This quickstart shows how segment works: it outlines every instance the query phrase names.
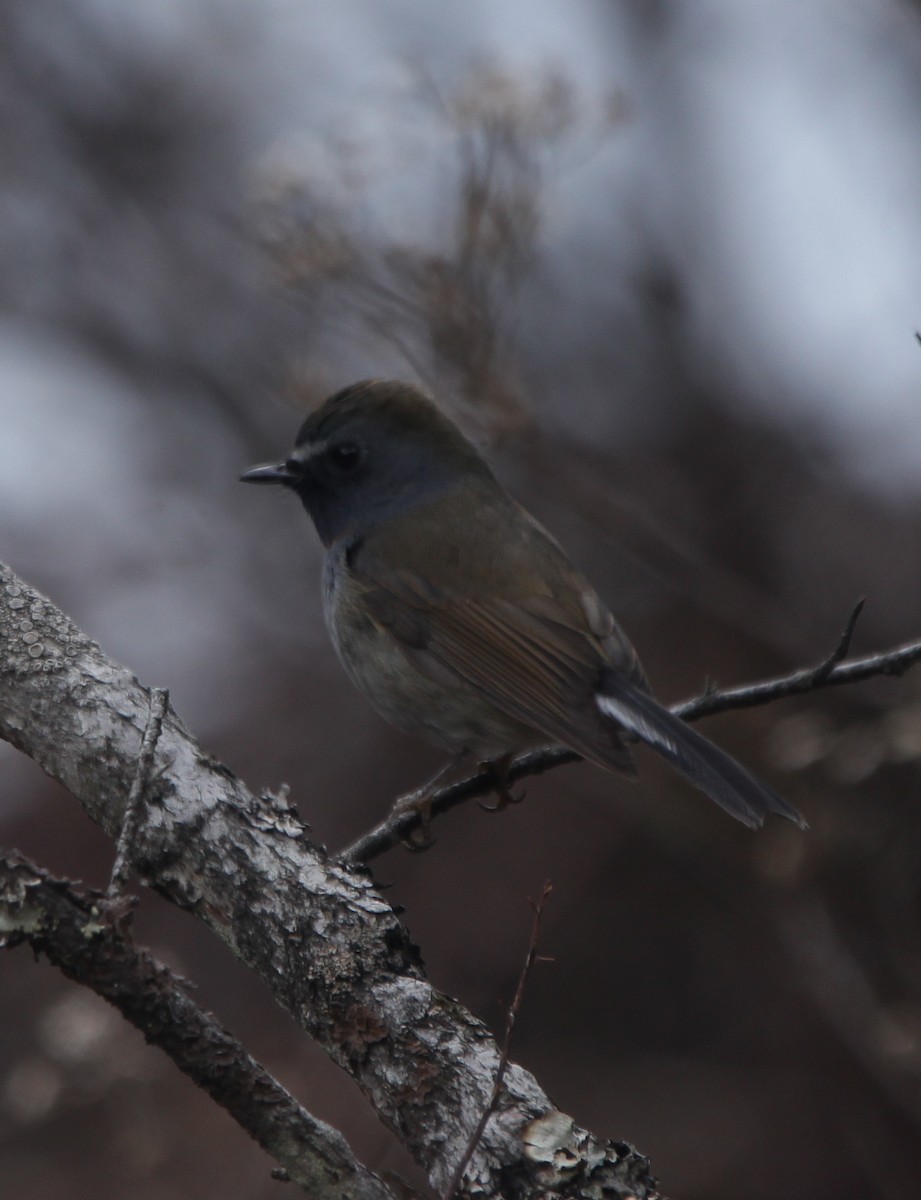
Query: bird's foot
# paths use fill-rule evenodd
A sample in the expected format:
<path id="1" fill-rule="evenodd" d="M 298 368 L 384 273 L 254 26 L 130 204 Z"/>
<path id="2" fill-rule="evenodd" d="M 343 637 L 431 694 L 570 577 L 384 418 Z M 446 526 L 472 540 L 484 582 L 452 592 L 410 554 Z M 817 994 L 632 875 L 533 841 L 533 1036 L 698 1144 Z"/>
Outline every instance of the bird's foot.
<path id="1" fill-rule="evenodd" d="M 526 798 L 526 791 L 523 787 L 516 793 L 511 790 L 508 780 L 508 772 L 512 759 L 512 755 L 506 755 L 499 759 L 488 761 L 480 764 L 481 768 L 493 775 L 493 792 L 496 799 L 494 805 L 479 802 L 480 809 L 487 812 L 502 812 L 511 805 L 520 804 Z"/>
<path id="2" fill-rule="evenodd" d="M 404 846 L 412 852 L 420 852 L 429 848 L 434 844 L 435 839 L 431 832 L 431 820 L 433 788 L 430 782 L 422 787 L 405 794 L 397 799 L 392 806 L 391 815 L 397 818 L 409 818 L 413 821 L 403 839 Z"/>

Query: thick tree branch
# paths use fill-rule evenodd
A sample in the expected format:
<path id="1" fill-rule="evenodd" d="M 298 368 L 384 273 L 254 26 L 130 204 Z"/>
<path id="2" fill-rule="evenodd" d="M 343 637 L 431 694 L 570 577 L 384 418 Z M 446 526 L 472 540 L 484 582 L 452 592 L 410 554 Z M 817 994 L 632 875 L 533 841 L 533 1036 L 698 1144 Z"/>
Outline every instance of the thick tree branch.
<path id="1" fill-rule="evenodd" d="M 855 607 L 834 650 L 816 666 L 734 689 L 709 689 L 699 696 L 671 706 L 671 711 L 689 722 L 731 710 L 761 706 L 777 700 L 879 676 L 900 676 L 921 661 L 921 641 L 910 642 L 892 650 L 844 662 L 863 604 L 861 600 Z M 338 859 L 345 863 L 366 863 L 407 839 L 422 824 L 420 814 L 410 810 L 390 814 L 339 854 Z M 438 790 L 433 796 L 426 820 L 439 816 L 471 799 L 489 794 L 495 788 L 495 774 L 489 770 L 482 770 L 467 778 Z M 581 761 L 579 754 L 567 749 L 548 747 L 520 756 L 509 767 L 504 780 L 510 786 L 521 779 L 542 773 L 564 764 Z"/>
<path id="2" fill-rule="evenodd" d="M 16 853 L 0 857 L 0 947 L 11 948 L 25 941 L 71 978 L 93 989 L 143 1032 L 147 1041 L 162 1048 L 183 1072 L 213 1097 L 285 1170 L 287 1176 L 316 1200 L 393 1200 L 393 1194 L 378 1178 L 358 1163 L 341 1134 L 310 1114 L 250 1056 L 225 1028 L 192 1001 L 173 974 L 146 951 L 136 948 L 120 922 L 110 920 L 109 905 L 100 895 L 82 896 L 65 880 L 57 879 Z"/>
<path id="3" fill-rule="evenodd" d="M 146 805 L 129 847 L 130 864 L 141 879 L 206 923 L 267 981 L 276 997 L 360 1085 L 382 1118 L 402 1139 L 440 1192 L 446 1186 L 490 1097 L 501 1055 L 487 1028 L 460 1005 L 430 987 L 408 934 L 365 874 L 331 861 L 305 838 L 303 825 L 282 797 L 254 797 L 230 771 L 203 752 L 170 708 L 164 716 L 146 789 Z M 112 837 L 118 836 L 149 719 L 149 694 L 128 671 L 111 661 L 56 608 L 4 567 L 0 567 L 0 733 L 63 783 Z M 505 1072 L 502 1093 L 470 1162 L 460 1194 L 488 1197 L 570 1196 L 651 1197 L 658 1195 L 646 1160 L 627 1144 L 599 1140 L 558 1111 L 530 1074 L 512 1064 Z"/>

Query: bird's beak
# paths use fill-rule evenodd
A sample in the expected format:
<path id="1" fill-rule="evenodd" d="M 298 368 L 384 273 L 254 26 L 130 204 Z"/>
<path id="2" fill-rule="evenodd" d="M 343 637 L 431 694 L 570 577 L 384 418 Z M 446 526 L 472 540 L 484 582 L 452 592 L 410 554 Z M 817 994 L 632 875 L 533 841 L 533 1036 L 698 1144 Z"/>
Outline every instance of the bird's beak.
<path id="1" fill-rule="evenodd" d="M 291 485 L 303 476 L 303 469 L 295 469 L 294 464 L 287 462 L 261 465 L 249 469 L 239 476 L 240 481 L 253 483 Z"/>

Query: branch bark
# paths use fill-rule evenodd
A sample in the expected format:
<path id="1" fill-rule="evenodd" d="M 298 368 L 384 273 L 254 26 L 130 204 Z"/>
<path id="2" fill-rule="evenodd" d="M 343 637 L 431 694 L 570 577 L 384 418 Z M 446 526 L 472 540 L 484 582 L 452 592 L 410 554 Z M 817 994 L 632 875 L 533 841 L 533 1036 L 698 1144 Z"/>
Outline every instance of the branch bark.
<path id="1" fill-rule="evenodd" d="M 193 1002 L 171 971 L 145 951 L 135 947 L 122 922 L 111 919 L 113 906 L 100 895 L 87 896 L 15 853 L 0 857 L 0 947 L 12 948 L 25 941 L 69 977 L 93 989 L 143 1032 L 147 1041 L 163 1049 L 183 1072 L 213 1097 L 284 1169 L 287 1179 L 299 1184 L 313 1200 L 394 1200 L 393 1193 L 374 1175 L 358 1163 L 341 1134 L 310 1114 L 211 1016 Z"/>
<path id="2" fill-rule="evenodd" d="M 416 947 L 365 872 L 331 860 L 305 837 L 304 827 L 284 798 L 252 795 L 228 769 L 203 752 L 170 708 L 164 715 L 146 786 L 146 803 L 128 848 L 128 862 L 142 881 L 201 919 L 268 983 L 277 999 L 359 1084 L 384 1121 L 400 1136 L 440 1192 L 447 1186 L 490 1097 L 502 1056 L 487 1028 L 457 1002 L 439 993 L 426 981 Z M 46 599 L 0 565 L 0 734 L 64 784 L 111 837 L 121 829 L 149 719 L 150 695 L 128 671 L 111 660 Z M 652 1198 L 658 1195 L 647 1160 L 627 1144 L 601 1140 L 558 1111 L 529 1073 L 510 1063 L 500 1097 L 479 1140 L 458 1195 L 516 1199 L 531 1196 Z"/>

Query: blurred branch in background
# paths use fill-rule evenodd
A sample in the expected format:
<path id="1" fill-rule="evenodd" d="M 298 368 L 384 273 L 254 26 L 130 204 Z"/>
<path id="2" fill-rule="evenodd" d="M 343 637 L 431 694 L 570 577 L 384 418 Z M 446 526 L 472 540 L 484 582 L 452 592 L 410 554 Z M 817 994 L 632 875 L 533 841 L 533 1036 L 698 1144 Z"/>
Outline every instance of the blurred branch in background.
<path id="1" fill-rule="evenodd" d="M 389 241 L 359 228 L 356 213 L 326 200 L 310 181 L 309 163 L 297 164 L 304 174 L 288 174 L 269 162 L 264 172 L 264 195 L 256 210 L 257 226 L 287 285 L 316 313 L 318 308 L 332 308 L 339 323 L 351 318 L 382 343 L 390 343 L 424 384 L 454 393 L 467 408 L 467 417 L 496 433 L 518 431 L 531 419 L 518 377 L 520 350 L 515 341 L 524 287 L 540 264 L 544 162 L 562 154 L 563 143 L 582 117 L 570 83 L 557 71 L 522 80 L 494 65 L 479 63 L 453 92 L 446 93 L 432 77 L 417 72 L 417 104 L 439 126 L 435 142 L 449 182 L 440 179 L 427 224 L 412 237 Z M 603 136 L 622 116 L 613 109 L 598 120 L 598 136 Z"/>
<path id="2" fill-rule="evenodd" d="M 243 14 L 210 10 L 209 36 L 222 40 L 226 61 L 196 51 L 187 39 L 172 37 L 168 26 L 139 13 L 139 28 L 149 36 L 133 36 L 132 21 L 59 0 L 4 5 L 0 19 L 0 111 L 3 117 L 5 186 L 4 227 L 0 242 L 0 309 L 46 340 L 51 354 L 68 346 L 123 379 L 131 400 L 159 409 L 162 418 L 191 405 L 254 437 L 265 430 L 264 406 L 252 401 L 275 382 L 293 330 L 289 305 L 269 288 L 266 264 L 246 226 L 249 121 L 245 70 L 223 69 L 247 55 Z"/>
<path id="3" fill-rule="evenodd" d="M 836 927 L 831 911 L 818 895 L 806 893 L 789 899 L 777 912 L 778 929 L 784 944 L 819 1012 L 858 1063 L 870 1074 L 882 1093 L 921 1131 L 921 1045 L 917 1010 L 902 1010 L 886 1003 Z"/>

